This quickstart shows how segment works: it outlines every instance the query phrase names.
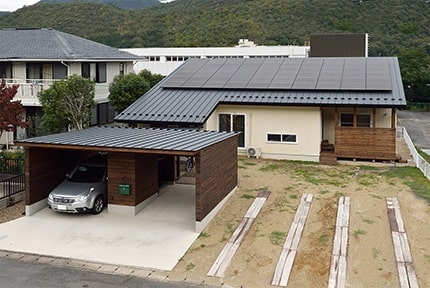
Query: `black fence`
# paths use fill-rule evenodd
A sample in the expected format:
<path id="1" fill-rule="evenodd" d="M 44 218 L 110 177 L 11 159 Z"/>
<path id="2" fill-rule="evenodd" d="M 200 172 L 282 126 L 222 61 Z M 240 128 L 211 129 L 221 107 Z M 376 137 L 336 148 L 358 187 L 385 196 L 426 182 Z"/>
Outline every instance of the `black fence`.
<path id="1" fill-rule="evenodd" d="M 8 177 L 2 180 L 0 178 L 0 200 L 4 198 L 10 197 L 16 194 L 25 190 L 25 176 L 24 174 L 20 174 L 20 175 Z"/>

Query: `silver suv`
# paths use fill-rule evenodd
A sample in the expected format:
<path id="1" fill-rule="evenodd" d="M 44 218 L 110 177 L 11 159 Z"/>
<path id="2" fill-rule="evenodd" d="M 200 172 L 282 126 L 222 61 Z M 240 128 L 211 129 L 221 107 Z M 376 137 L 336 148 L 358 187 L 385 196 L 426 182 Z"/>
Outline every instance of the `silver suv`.
<path id="1" fill-rule="evenodd" d="M 48 197 L 48 207 L 54 211 L 72 213 L 79 213 L 90 212 L 98 215 L 103 209 L 105 205 L 107 197 L 107 180 L 106 155 L 98 154 L 97 156 L 93 157 L 86 161 L 81 163 L 74 168 L 71 173 L 66 175 L 66 179 L 51 192 Z"/>

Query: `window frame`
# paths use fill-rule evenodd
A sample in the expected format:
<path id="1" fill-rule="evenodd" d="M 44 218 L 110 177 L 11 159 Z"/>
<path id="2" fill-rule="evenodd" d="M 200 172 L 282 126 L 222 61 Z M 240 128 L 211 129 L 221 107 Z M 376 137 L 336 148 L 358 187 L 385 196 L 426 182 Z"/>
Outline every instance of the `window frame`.
<path id="1" fill-rule="evenodd" d="M 338 122 L 339 127 L 344 127 L 363 128 L 372 128 L 373 126 L 373 121 L 372 117 L 373 117 L 371 113 L 355 113 L 356 117 L 356 126 L 354 126 L 354 113 L 352 112 L 340 112 L 339 115 L 339 124 Z M 348 115 L 352 116 L 352 121 L 351 125 L 343 125 L 342 119 L 342 115 Z M 359 123 L 358 118 L 360 116 L 365 116 L 369 117 L 369 119 L 368 123 L 364 123 L 364 122 Z M 359 125 L 361 124 L 366 124 L 364 125 Z"/>
<path id="2" fill-rule="evenodd" d="M 247 118 L 246 113 L 225 112 L 218 112 L 217 119 L 217 130 L 219 131 L 223 131 L 225 130 L 220 130 L 220 115 L 229 115 L 230 117 L 230 128 L 229 132 L 234 131 L 233 129 L 234 125 L 234 116 L 243 116 L 243 131 L 238 131 L 242 133 L 243 137 L 243 146 L 239 146 L 239 142 L 238 144 L 238 149 L 246 149 L 247 145 L 246 135 L 247 133 Z M 239 135 L 239 141 L 241 137 Z"/>
<path id="3" fill-rule="evenodd" d="M 293 145 L 298 144 L 298 137 L 297 133 L 289 133 L 271 132 L 267 132 L 266 135 L 265 139 L 266 143 L 283 144 L 288 144 Z M 286 141 L 282 140 L 285 138 L 282 136 L 293 136 L 295 137 L 295 141 Z M 280 141 L 273 140 L 269 140 L 269 135 L 278 136 L 279 136 Z"/>

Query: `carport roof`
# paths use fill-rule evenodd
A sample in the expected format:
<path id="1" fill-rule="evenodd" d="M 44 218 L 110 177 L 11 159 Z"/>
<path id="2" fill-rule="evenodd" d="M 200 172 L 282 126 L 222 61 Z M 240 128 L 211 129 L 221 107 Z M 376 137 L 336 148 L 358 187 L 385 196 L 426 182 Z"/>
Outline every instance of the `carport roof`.
<path id="1" fill-rule="evenodd" d="M 235 132 L 227 132 L 205 131 L 186 129 L 135 128 L 107 127 L 92 127 L 92 128 L 38 137 L 17 141 L 16 144 L 26 147 L 35 147 L 84 150 L 111 151 L 127 152 L 171 154 L 184 155 L 190 155 L 202 149 L 237 135 Z"/>

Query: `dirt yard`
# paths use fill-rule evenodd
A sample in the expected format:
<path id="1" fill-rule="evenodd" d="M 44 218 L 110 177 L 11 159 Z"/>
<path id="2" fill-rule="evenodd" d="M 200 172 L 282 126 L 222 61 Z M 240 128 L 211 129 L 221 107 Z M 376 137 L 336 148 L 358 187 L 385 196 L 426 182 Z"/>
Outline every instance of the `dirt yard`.
<path id="1" fill-rule="evenodd" d="M 427 201 L 417 197 L 405 183 L 409 178 L 391 172 L 396 168 L 394 164 L 362 163 L 352 162 L 335 166 L 323 166 L 307 163 L 240 158 L 239 163 L 240 186 L 227 204 L 201 235 L 172 272 L 166 273 L 170 279 L 235 287 L 275 287 L 270 285 L 282 247 L 302 194 L 311 192 L 314 196 L 287 287 L 327 287 L 335 228 L 338 200 L 340 196 L 350 196 L 351 202 L 347 265 L 347 287 L 400 287 L 386 206 L 386 197 L 398 197 L 410 245 L 417 276 L 420 287 L 430 287 L 430 207 Z M 254 199 L 258 192 L 267 188 L 271 193 L 241 246 L 235 255 L 223 278 L 207 277 L 207 273 Z"/>
<path id="2" fill-rule="evenodd" d="M 285 239 L 302 194 L 309 193 L 314 195 L 287 287 L 327 287 L 336 219 L 338 200 L 340 196 L 350 196 L 351 202 L 346 286 L 355 288 L 384 287 L 400 287 L 386 206 L 386 197 L 398 197 L 410 245 L 417 276 L 420 287 L 430 287 L 430 204 L 412 192 L 410 186 L 423 190 L 416 181 L 408 176 L 414 168 L 391 164 L 349 162 L 335 166 L 323 166 L 316 164 L 297 162 L 239 158 L 239 187 L 225 206 L 179 262 L 172 272 L 154 271 L 154 275 L 176 281 L 213 284 L 219 287 L 276 287 L 270 285 Z M 267 190 L 271 193 L 222 278 L 205 276 L 258 193 L 263 190 Z M 0 223 L 21 216 L 25 205 L 21 202 L 0 212 Z M 424 180 L 424 188 L 429 187 L 428 181 Z"/>

